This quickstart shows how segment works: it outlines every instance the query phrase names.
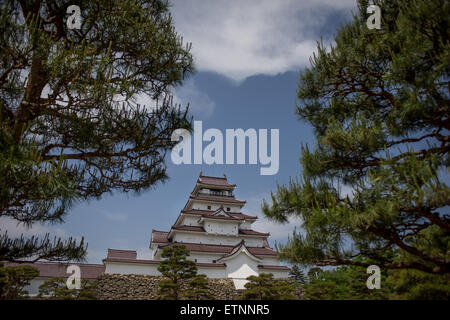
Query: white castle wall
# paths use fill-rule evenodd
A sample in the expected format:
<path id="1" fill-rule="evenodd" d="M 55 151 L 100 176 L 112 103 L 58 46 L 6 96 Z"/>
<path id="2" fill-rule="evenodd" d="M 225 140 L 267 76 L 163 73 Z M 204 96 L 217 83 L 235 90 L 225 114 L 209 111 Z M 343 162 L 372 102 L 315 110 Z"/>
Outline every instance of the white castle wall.
<path id="1" fill-rule="evenodd" d="M 213 261 L 218 259 L 223 256 L 223 254 L 207 253 L 195 252 L 191 252 L 190 256 L 187 258 L 193 261 L 201 262 L 206 263 L 212 263 Z"/>
<path id="2" fill-rule="evenodd" d="M 236 212 L 234 213 L 240 212 L 240 206 L 232 204 L 228 204 L 224 205 L 220 204 L 206 203 L 195 202 L 192 206 L 192 209 L 197 210 L 206 210 L 215 211 L 219 209 L 222 205 L 224 208 L 224 210 L 228 212 Z M 209 210 L 208 206 L 212 207 Z M 230 208 L 230 210 L 228 211 L 227 208 Z"/>
<path id="3" fill-rule="evenodd" d="M 173 241 L 179 242 L 192 243 L 212 244 L 223 245 L 230 245 L 234 246 L 238 244 L 243 238 L 246 245 L 252 247 L 263 247 L 263 239 L 261 238 L 246 237 L 238 236 L 227 236 L 211 234 L 189 233 L 178 232 L 173 236 Z"/>
<path id="4" fill-rule="evenodd" d="M 201 224 L 197 221 L 199 221 L 199 217 L 197 216 L 183 216 L 183 218 L 180 224 L 180 225 L 197 226 L 201 226 Z"/>
<path id="5" fill-rule="evenodd" d="M 105 273 L 112 274 L 134 274 L 157 275 L 161 275 L 159 271 L 157 270 L 158 264 L 154 264 L 132 263 L 123 263 L 105 262 Z"/>
<path id="6" fill-rule="evenodd" d="M 159 265 L 157 264 L 130 263 L 123 263 L 105 262 L 106 267 L 105 272 L 107 274 L 134 274 L 147 275 L 160 276 L 161 274 L 157 269 Z M 197 272 L 199 274 L 204 274 L 210 278 L 227 278 L 226 269 L 227 268 L 207 267 L 199 266 Z"/>
<path id="7" fill-rule="evenodd" d="M 211 233 L 225 235 L 238 235 L 238 223 L 234 222 L 223 221 L 205 220 L 204 224 L 204 228 L 207 233 Z"/>

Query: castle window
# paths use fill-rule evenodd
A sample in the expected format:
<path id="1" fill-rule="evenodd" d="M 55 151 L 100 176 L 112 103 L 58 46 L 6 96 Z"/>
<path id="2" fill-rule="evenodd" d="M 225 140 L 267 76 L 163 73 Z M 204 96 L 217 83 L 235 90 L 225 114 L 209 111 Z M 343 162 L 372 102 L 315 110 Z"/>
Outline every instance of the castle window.
<path id="1" fill-rule="evenodd" d="M 230 207 L 227 207 L 227 211 L 230 211 Z"/>
<path id="2" fill-rule="evenodd" d="M 208 210 L 211 210 L 211 206 L 209 204 L 207 207 Z"/>

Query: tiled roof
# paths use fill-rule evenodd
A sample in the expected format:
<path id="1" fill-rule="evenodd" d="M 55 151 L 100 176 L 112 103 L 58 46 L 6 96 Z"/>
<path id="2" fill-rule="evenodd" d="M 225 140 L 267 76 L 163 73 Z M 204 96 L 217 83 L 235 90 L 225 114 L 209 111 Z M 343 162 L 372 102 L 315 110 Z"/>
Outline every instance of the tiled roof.
<path id="1" fill-rule="evenodd" d="M 206 244 L 174 242 L 164 245 L 160 245 L 159 248 L 163 248 L 174 245 L 185 245 L 190 251 L 205 252 L 217 253 L 222 254 L 227 254 L 231 253 L 236 246 Z M 256 255 L 277 255 L 278 253 L 270 248 L 262 247 L 246 247 L 251 254 Z"/>
<path id="2" fill-rule="evenodd" d="M 111 258 L 128 259 L 136 259 L 137 257 L 137 252 L 134 250 L 126 250 L 112 249 L 108 249 L 107 258 Z"/>
<path id="3" fill-rule="evenodd" d="M 160 264 L 161 261 L 155 260 L 132 259 L 127 259 L 111 258 L 107 258 L 102 261 L 107 262 L 112 262 L 127 263 L 148 264 Z M 227 265 L 224 263 L 202 263 L 198 262 L 195 264 L 199 267 L 224 267 Z"/>
<path id="4" fill-rule="evenodd" d="M 236 185 L 234 184 L 230 184 L 225 176 L 223 177 L 216 177 L 206 176 L 200 175 L 197 181 L 197 183 L 201 183 L 204 184 L 218 186 L 233 187 Z"/>
<path id="5" fill-rule="evenodd" d="M 215 196 L 200 194 L 202 195 L 190 195 L 190 199 L 206 201 L 217 202 L 235 203 L 238 204 L 245 204 L 246 202 L 247 201 L 238 200 L 234 198 L 230 197 Z"/>
<path id="6" fill-rule="evenodd" d="M 88 279 L 95 279 L 99 277 L 105 270 L 105 266 L 102 264 L 86 264 L 82 263 L 62 262 L 46 262 L 24 263 L 17 263 L 5 262 L 5 266 L 9 266 L 28 265 L 35 267 L 39 269 L 40 273 L 39 277 L 52 278 L 65 278 L 69 277 L 72 273 L 67 273 L 67 267 L 71 265 L 76 265 L 80 267 L 81 274 L 81 278 Z"/>
<path id="7" fill-rule="evenodd" d="M 191 214 L 195 214 L 197 215 L 208 216 L 213 214 L 217 211 L 206 210 L 202 210 L 192 209 L 190 210 L 183 210 L 182 213 Z M 238 219 L 257 219 L 257 216 L 251 216 L 241 213 L 226 212 L 230 215 Z"/>
<path id="8" fill-rule="evenodd" d="M 239 229 L 239 234 L 246 235 L 255 235 L 268 236 L 271 234 L 267 233 L 264 233 L 249 229 Z"/>
<path id="9" fill-rule="evenodd" d="M 235 220 L 242 221 L 245 219 L 236 217 L 222 216 L 217 216 L 207 215 L 203 215 L 202 218 L 209 219 L 215 219 L 226 220 L 230 220 L 234 221 Z"/>
<path id="10" fill-rule="evenodd" d="M 290 268 L 286 266 L 276 265 L 258 265 L 258 268 L 263 269 L 281 270 L 290 270 Z"/>
<path id="11" fill-rule="evenodd" d="M 200 232 L 206 232 L 204 228 L 200 226 L 191 226 L 181 225 L 183 226 L 172 227 L 172 229 L 177 230 L 191 231 Z M 239 234 L 242 235 L 249 235 L 264 236 L 268 236 L 271 234 L 267 233 L 264 233 L 249 229 L 239 229 Z M 226 220 L 226 217 L 209 217 L 212 218 L 225 218 Z M 170 242 L 166 237 L 166 243 Z M 265 245 L 264 247 L 268 247 L 268 243 L 267 246 Z M 153 241 L 156 242 L 158 241 Z"/>
<path id="12" fill-rule="evenodd" d="M 152 242 L 163 243 L 167 243 L 170 241 L 167 239 L 169 232 L 164 231 L 152 230 L 151 241 Z"/>
<path id="13" fill-rule="evenodd" d="M 230 213 L 230 215 L 236 217 L 236 218 L 251 219 L 257 219 L 257 216 L 251 216 L 241 213 Z"/>
<path id="14" fill-rule="evenodd" d="M 203 227 L 197 226 L 188 226 L 184 225 L 182 226 L 172 227 L 172 229 L 179 230 L 194 231 L 201 232 L 205 232 L 205 229 Z"/>

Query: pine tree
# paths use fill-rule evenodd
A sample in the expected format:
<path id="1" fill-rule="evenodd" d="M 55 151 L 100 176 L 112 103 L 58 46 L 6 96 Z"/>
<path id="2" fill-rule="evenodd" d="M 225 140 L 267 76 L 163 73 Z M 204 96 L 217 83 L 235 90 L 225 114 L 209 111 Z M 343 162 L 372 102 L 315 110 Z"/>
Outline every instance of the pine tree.
<path id="1" fill-rule="evenodd" d="M 0 266 L 0 299 L 7 299 L 9 300 L 14 299 L 18 299 L 22 298 L 28 294 L 28 293 L 24 288 L 29 285 L 31 280 L 39 275 L 40 273 L 38 269 L 29 265 L 8 266 L 4 267 L 2 263 Z"/>
<path id="2" fill-rule="evenodd" d="M 174 245 L 163 249 L 161 256 L 164 260 L 159 264 L 158 270 L 164 276 L 168 278 L 167 280 L 161 280 L 159 283 L 160 288 L 159 295 L 161 299 L 169 299 L 178 300 L 182 293 L 180 279 L 187 279 L 195 277 L 197 273 L 197 267 L 195 262 L 187 259 L 190 252 L 184 245 Z"/>
<path id="3" fill-rule="evenodd" d="M 213 295 L 209 292 L 207 275 L 203 274 L 199 274 L 193 278 L 189 283 L 189 288 L 183 295 L 189 299 L 198 300 L 208 300 L 213 299 Z"/>
<path id="4" fill-rule="evenodd" d="M 294 295 L 295 288 L 292 283 L 290 283 L 284 280 L 275 280 L 272 273 L 262 273 L 257 276 L 250 276 L 246 279 L 249 280 L 244 286 L 246 289 L 242 292 L 241 299 L 246 300 L 293 300 L 297 298 Z"/>
<path id="5" fill-rule="evenodd" d="M 296 264 L 292 266 L 289 272 L 289 277 L 293 279 L 297 282 L 301 284 L 307 283 L 306 282 L 306 277 L 303 271 L 298 264 Z"/>
<path id="6" fill-rule="evenodd" d="M 300 118 L 313 126 L 317 141 L 315 151 L 303 145 L 301 160 L 303 170 L 301 178 L 293 178 L 288 185 L 280 185 L 272 195 L 272 203 L 264 201 L 263 210 L 267 217 L 284 222 L 292 215 L 302 217 L 304 234 L 295 233 L 284 246 L 279 247 L 283 259 L 308 265 L 352 265 L 366 267 L 374 263 L 382 269 L 414 269 L 437 274 L 447 274 L 450 270 L 450 218 L 448 211 L 450 192 L 444 176 L 449 167 L 449 153 L 450 107 L 449 103 L 450 21 L 450 2 L 443 0 L 379 0 L 374 1 L 382 10 L 382 30 L 368 29 L 366 23 L 368 1 L 359 1 L 359 14 L 338 30 L 334 44 L 329 51 L 320 43 L 317 52 L 311 59 L 311 66 L 301 73 L 298 91 L 299 102 L 296 111 Z"/>
<path id="7" fill-rule="evenodd" d="M 7 0 L 0 3 L 0 147 L 0 217 L 7 217 L 28 225 L 40 222 L 58 223 L 63 221 L 64 216 L 75 201 L 95 199 L 113 191 L 128 192 L 139 192 L 153 187 L 166 179 L 165 153 L 175 144 L 170 139 L 173 131 L 178 128 L 191 129 L 191 121 L 186 112 L 171 102 L 170 90 L 193 72 L 193 61 L 189 45 L 184 45 L 175 31 L 166 0 L 108 0 L 90 1 L 36 0 L 27 1 Z M 3 231 L 0 240 L 0 260 L 18 261 L 23 259 L 82 260 L 86 253 L 86 245 L 72 240 L 25 238 L 12 239 Z M 81 13 L 81 27 L 77 29 L 69 28 L 66 22 L 69 16 L 66 12 L 69 5 L 78 5 Z M 136 99 L 147 99 L 149 106 L 140 106 Z"/>
<path id="8" fill-rule="evenodd" d="M 96 300 L 96 294 L 97 282 L 93 280 L 85 279 L 81 279 L 81 289 L 69 289 L 66 283 L 66 279 L 60 278 L 52 278 L 47 280 L 39 286 L 39 291 L 38 296 L 40 299 L 63 300 Z"/>

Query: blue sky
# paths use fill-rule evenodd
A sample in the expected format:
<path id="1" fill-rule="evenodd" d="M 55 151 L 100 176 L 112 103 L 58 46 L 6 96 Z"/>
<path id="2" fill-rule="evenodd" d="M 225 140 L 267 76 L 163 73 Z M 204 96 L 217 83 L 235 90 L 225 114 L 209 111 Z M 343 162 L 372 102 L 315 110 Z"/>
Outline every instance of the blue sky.
<path id="1" fill-rule="evenodd" d="M 315 144 L 311 128 L 305 123 L 299 121 L 294 114 L 297 83 L 300 71 L 309 64 L 308 60 L 315 50 L 316 42 L 322 38 L 325 43 L 331 43 L 333 34 L 340 24 L 351 18 L 351 13 L 356 10 L 355 0 L 333 0 L 221 1 L 181 0 L 173 2 L 172 11 L 177 32 L 186 40 L 192 43 L 197 73 L 174 91 L 175 101 L 185 106 L 189 101 L 194 119 L 203 121 L 203 129 L 216 128 L 225 133 L 225 129 L 280 129 L 280 165 L 278 174 L 270 176 L 261 176 L 259 172 L 260 165 L 174 165 L 168 157 L 168 172 L 170 179 L 164 184 L 157 185 L 156 189 L 136 195 L 116 193 L 104 196 L 101 200 L 79 203 L 70 210 L 63 224 L 51 225 L 36 225 L 29 229 L 6 220 L 2 220 L 2 228 L 7 228 L 9 235 L 41 235 L 48 231 L 57 236 L 81 238 L 83 235 L 89 244 L 88 263 L 100 263 L 109 248 L 138 250 L 139 258 L 150 258 L 149 247 L 151 229 L 168 230 L 183 207 L 201 170 L 206 175 L 227 175 L 230 182 L 237 184 L 236 197 L 248 202 L 242 211 L 261 217 L 254 225 L 254 229 L 271 233 L 270 243 L 285 241 L 299 220 L 283 226 L 263 219 L 260 209 L 262 199 L 268 198 L 278 183 L 285 183 L 302 172 L 299 161 L 301 143 Z"/>

